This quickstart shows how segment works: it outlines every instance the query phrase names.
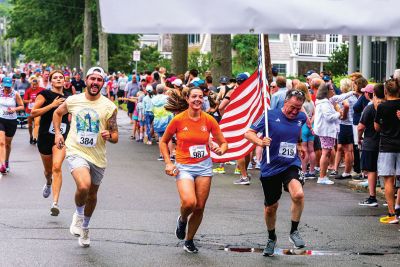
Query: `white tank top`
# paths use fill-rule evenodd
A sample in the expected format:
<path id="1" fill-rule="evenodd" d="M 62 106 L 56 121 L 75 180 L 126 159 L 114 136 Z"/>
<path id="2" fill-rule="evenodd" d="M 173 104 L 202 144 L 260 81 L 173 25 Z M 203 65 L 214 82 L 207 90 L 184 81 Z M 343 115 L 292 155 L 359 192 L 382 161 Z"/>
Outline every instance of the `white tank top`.
<path id="1" fill-rule="evenodd" d="M 16 99 L 16 94 L 14 90 L 12 88 L 12 91 L 6 97 L 6 95 L 3 88 L 1 88 L 0 91 L 0 118 L 11 120 L 13 120 L 17 119 L 17 115 L 16 112 L 11 113 L 8 111 L 10 108 L 14 108 L 17 106 Z"/>

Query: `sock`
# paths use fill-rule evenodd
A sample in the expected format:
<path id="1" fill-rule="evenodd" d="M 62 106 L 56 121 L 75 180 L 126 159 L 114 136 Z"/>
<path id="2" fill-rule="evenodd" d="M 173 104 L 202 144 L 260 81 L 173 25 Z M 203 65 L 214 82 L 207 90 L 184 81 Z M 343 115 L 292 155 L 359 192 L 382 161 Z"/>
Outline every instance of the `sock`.
<path id="1" fill-rule="evenodd" d="M 277 240 L 275 239 L 277 238 L 275 233 L 275 229 L 271 230 L 268 230 L 268 235 L 269 239 L 273 240 Z"/>
<path id="2" fill-rule="evenodd" d="M 88 227 L 91 217 L 85 216 L 84 215 L 84 219 L 82 224 L 82 228 L 88 228 Z"/>
<path id="3" fill-rule="evenodd" d="M 78 206 L 76 206 L 76 213 L 80 216 L 84 216 L 84 211 L 85 205 L 84 205 L 80 207 Z"/>
<path id="4" fill-rule="evenodd" d="M 373 200 L 376 200 L 376 196 L 371 196 L 371 194 L 369 198 Z"/>
<path id="5" fill-rule="evenodd" d="M 291 221 L 291 227 L 290 234 L 291 234 L 295 231 L 297 230 L 299 223 L 300 222 Z"/>
<path id="6" fill-rule="evenodd" d="M 6 160 L 5 163 L 6 168 L 10 167 L 9 166 L 9 161 Z"/>

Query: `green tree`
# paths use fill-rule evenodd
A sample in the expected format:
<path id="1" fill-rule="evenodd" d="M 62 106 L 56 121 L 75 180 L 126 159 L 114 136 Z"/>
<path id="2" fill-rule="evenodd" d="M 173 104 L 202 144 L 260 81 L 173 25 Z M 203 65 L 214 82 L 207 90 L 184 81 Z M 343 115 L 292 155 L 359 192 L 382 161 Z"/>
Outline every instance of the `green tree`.
<path id="1" fill-rule="evenodd" d="M 236 53 L 233 59 L 233 71 L 235 75 L 239 72 L 247 71 L 251 73 L 257 68 L 258 60 L 258 35 L 250 34 L 238 34 L 233 37 L 232 42 L 232 47 Z"/>
<path id="2" fill-rule="evenodd" d="M 196 69 L 198 70 L 200 75 L 204 74 L 206 70 L 210 70 L 211 58 L 211 53 L 202 54 L 200 51 L 196 50 L 191 52 L 188 55 L 188 69 Z"/>
<path id="3" fill-rule="evenodd" d="M 324 69 L 331 72 L 334 76 L 342 75 L 347 73 L 348 67 L 348 58 L 349 50 L 348 45 L 344 44 L 343 44 L 339 47 L 338 47 L 334 50 L 329 58 L 329 62 L 325 64 Z"/>

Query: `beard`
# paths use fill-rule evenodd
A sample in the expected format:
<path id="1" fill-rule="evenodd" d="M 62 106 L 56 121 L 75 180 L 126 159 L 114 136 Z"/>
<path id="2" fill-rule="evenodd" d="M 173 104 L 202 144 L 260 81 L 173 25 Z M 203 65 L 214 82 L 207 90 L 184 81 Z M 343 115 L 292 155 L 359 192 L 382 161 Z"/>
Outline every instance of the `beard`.
<path id="1" fill-rule="evenodd" d="M 95 86 L 91 85 L 90 88 L 87 89 L 87 93 L 88 91 L 89 95 L 94 96 L 96 96 L 100 93 L 101 89 L 97 86 Z M 96 93 L 92 93 L 91 90 L 93 87 L 97 87 L 94 89 L 97 89 L 97 92 Z"/>

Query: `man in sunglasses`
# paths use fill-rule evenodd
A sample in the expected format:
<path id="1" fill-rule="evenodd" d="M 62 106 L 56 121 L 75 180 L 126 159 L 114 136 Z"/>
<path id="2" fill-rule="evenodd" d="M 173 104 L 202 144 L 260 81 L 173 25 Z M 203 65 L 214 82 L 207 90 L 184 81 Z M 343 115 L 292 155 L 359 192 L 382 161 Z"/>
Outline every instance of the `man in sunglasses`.
<path id="1" fill-rule="evenodd" d="M 302 125 L 306 123 L 307 117 L 305 113 L 301 111 L 305 96 L 303 92 L 296 90 L 291 90 L 286 93 L 283 108 L 268 111 L 268 123 L 269 131 L 268 136 L 265 131 L 265 114 L 258 119 L 245 134 L 246 139 L 255 144 L 264 148 L 261 164 L 261 175 L 260 179 L 262 184 L 265 198 L 264 205 L 264 214 L 269 236 L 266 246 L 263 253 L 264 256 L 273 256 L 277 240 L 275 232 L 276 214 L 283 187 L 285 191 L 289 192 L 292 200 L 291 217 L 291 228 L 289 238 L 290 242 L 297 248 L 301 248 L 305 247 L 305 243 L 301 237 L 297 228 L 300 220 L 304 205 L 304 195 L 302 186 L 304 181 L 300 174 L 301 166 L 300 154 L 303 159 L 304 155 L 300 145 L 300 137 Z M 269 146 L 270 156 L 270 163 L 267 163 L 265 147 Z M 262 139 L 257 136 L 260 131 L 264 137 Z"/>

